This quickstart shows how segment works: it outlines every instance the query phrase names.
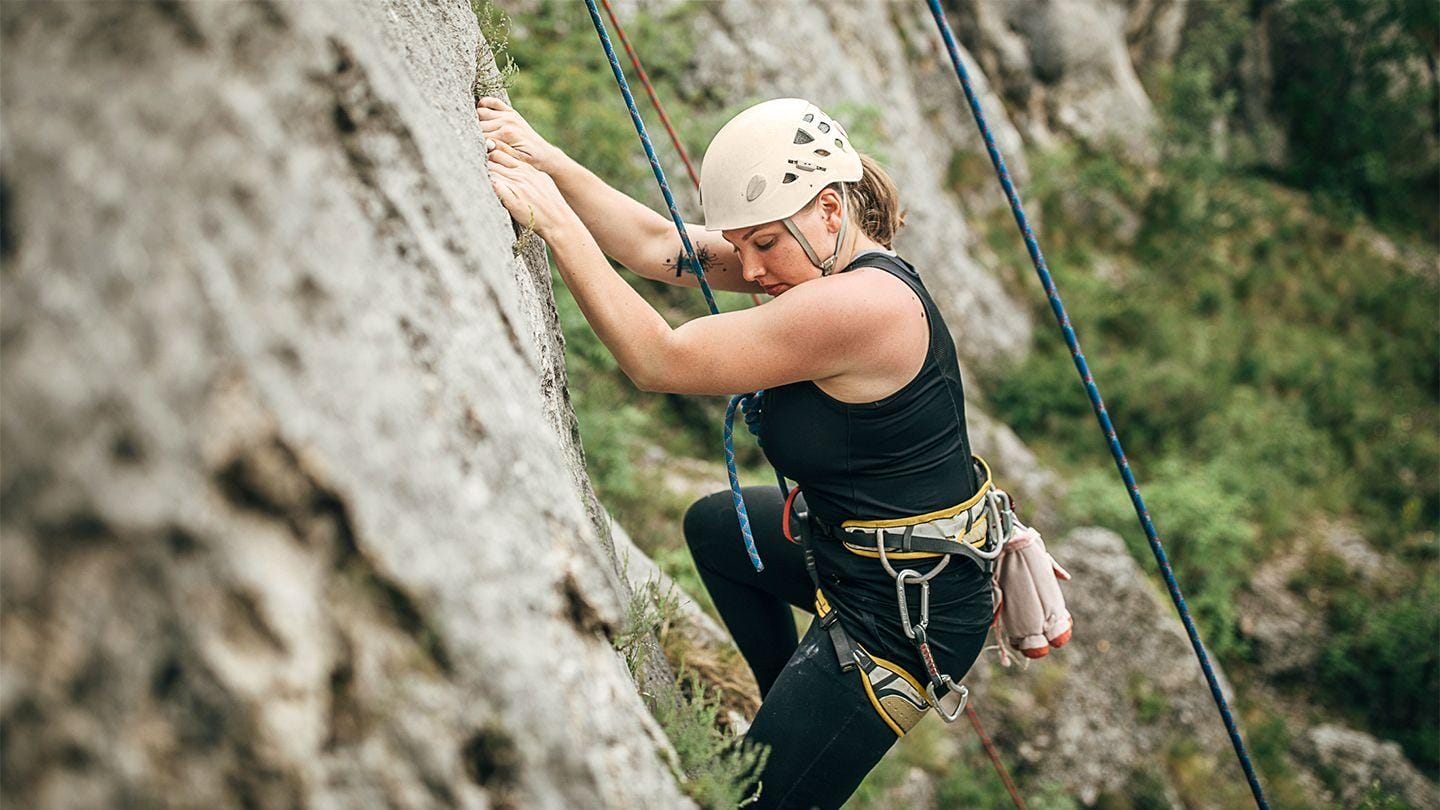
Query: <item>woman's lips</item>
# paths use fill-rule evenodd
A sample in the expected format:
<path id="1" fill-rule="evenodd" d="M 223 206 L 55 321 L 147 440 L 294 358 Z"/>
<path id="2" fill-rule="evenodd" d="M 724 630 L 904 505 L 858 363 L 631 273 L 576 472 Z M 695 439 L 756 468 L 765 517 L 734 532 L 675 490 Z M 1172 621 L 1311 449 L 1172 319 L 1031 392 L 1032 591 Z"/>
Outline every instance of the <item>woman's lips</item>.
<path id="1" fill-rule="evenodd" d="M 780 284 L 779 285 L 767 286 L 762 285 L 762 287 L 766 293 L 772 296 L 776 296 L 788 289 L 788 285 Z"/>

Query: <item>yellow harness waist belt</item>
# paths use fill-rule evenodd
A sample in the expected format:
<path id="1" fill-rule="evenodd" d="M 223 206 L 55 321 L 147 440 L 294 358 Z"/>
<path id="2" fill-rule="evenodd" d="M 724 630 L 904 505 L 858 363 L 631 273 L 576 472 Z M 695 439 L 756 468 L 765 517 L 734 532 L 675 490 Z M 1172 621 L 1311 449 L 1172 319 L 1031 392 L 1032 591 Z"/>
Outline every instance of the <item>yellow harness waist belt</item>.
<path id="1" fill-rule="evenodd" d="M 973 557 L 986 568 L 985 562 L 993 557 L 990 541 L 1004 535 L 995 531 L 1008 511 L 997 508 L 996 497 L 999 493 L 994 484 L 988 464 L 980 456 L 974 456 L 975 468 L 981 483 L 976 493 L 962 503 L 929 513 L 901 518 L 874 520 L 845 520 L 834 532 L 849 552 L 871 558 L 881 558 L 882 543 L 885 557 L 901 560 L 931 558 L 958 553 Z"/>

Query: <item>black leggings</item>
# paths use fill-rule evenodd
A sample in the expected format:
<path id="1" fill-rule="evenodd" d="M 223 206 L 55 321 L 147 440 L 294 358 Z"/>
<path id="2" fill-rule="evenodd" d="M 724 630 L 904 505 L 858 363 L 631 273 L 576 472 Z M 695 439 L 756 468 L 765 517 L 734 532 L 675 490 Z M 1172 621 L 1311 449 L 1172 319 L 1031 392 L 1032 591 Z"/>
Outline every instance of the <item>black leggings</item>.
<path id="1" fill-rule="evenodd" d="M 685 515 L 684 533 L 704 584 L 757 681 L 763 702 L 745 739 L 770 746 L 769 756 L 760 778 L 761 794 L 755 807 L 836 808 L 848 798 L 898 737 L 872 707 L 857 671 L 842 672 L 828 633 L 813 620 L 803 640 L 798 639 L 790 605 L 814 614 L 814 587 L 805 568 L 801 548 L 784 539 L 779 522 L 784 503 L 777 487 L 744 487 L 745 503 L 765 571 L 756 573 L 746 553 L 729 491 L 716 493 L 694 502 Z M 872 654 L 901 664 L 924 685 L 927 680 L 915 649 L 901 629 L 893 582 L 876 561 L 854 555 L 823 539 L 815 544 L 822 585 L 839 610 L 846 632 Z M 957 557 L 932 585 L 930 638 L 940 669 L 958 680 L 968 671 L 984 645 L 991 616 L 990 584 L 970 560 Z M 933 559 L 913 564 L 924 571 L 934 565 Z M 918 606 L 911 605 L 912 622 L 919 619 Z"/>

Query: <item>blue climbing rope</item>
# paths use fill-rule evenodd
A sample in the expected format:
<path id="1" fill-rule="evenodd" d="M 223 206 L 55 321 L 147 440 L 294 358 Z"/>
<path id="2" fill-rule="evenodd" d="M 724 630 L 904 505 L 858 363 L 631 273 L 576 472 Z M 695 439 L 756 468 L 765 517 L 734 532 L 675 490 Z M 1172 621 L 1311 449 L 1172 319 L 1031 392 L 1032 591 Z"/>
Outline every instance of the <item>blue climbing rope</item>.
<path id="1" fill-rule="evenodd" d="M 754 544 L 753 535 L 740 487 L 735 461 L 733 442 L 733 430 L 734 416 L 737 406 L 742 400 L 743 396 L 733 396 L 727 405 L 723 428 L 723 438 L 727 471 L 732 499 L 738 518 L 747 553 L 753 566 L 757 572 L 763 571 L 763 563 Z M 782 478 L 782 490 L 784 486 Z"/>
<path id="2" fill-rule="evenodd" d="M 629 112 L 665 200 L 669 214 L 678 232 L 689 268 L 696 277 L 712 314 L 718 314 L 718 308 L 701 266 L 697 259 L 682 218 L 678 210 L 644 123 L 640 115 L 615 51 L 594 0 L 586 0 L 589 12 L 627 106 Z"/>
<path id="3" fill-rule="evenodd" d="M 705 278 L 703 269 L 697 258 L 672 194 L 606 29 L 594 0 L 585 0 L 592 20 L 626 104 L 681 241 L 689 268 L 696 277 L 711 313 L 719 313 L 713 294 Z M 736 408 L 745 395 L 732 396 L 727 406 L 723 431 L 727 471 L 733 500 L 747 553 L 756 571 L 762 571 L 764 566 L 756 547 L 738 479 L 733 446 L 733 421 Z M 782 497 L 789 493 L 786 480 L 776 471 Z"/>
<path id="4" fill-rule="evenodd" d="M 1201 666 L 1234 748 L 1243 768 L 1258 807 L 1268 810 L 1268 805 L 1234 718 L 1221 690 L 1216 676 L 1142 497 L 1116 432 L 1086 361 L 1018 195 L 986 120 L 939 0 L 927 0 L 940 32 L 1013 214 L 1084 385 L 1143 529 Z"/>

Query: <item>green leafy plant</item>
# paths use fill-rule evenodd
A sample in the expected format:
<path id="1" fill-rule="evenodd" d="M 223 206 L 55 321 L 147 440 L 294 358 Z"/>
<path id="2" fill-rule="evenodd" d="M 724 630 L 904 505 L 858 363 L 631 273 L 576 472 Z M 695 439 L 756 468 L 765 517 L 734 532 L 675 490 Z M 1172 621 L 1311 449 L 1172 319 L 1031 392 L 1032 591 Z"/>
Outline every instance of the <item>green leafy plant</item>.
<path id="1" fill-rule="evenodd" d="M 652 703 L 655 716 L 677 753 L 682 771 L 682 789 L 702 807 L 727 809 L 746 805 L 764 788 L 763 784 L 753 785 L 768 756 L 768 749 L 727 736 L 719 730 L 718 715 L 720 703 L 697 676 L 681 668 L 672 691 L 656 696 Z"/>
<path id="2" fill-rule="evenodd" d="M 486 41 L 495 61 L 497 74 L 477 76 L 475 94 L 477 99 L 483 96 L 501 96 L 509 89 L 520 69 L 509 54 L 511 25 L 509 17 L 489 0 L 471 0 L 471 6 L 479 25 L 481 37 Z"/>

